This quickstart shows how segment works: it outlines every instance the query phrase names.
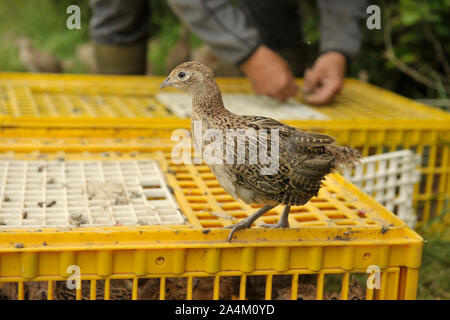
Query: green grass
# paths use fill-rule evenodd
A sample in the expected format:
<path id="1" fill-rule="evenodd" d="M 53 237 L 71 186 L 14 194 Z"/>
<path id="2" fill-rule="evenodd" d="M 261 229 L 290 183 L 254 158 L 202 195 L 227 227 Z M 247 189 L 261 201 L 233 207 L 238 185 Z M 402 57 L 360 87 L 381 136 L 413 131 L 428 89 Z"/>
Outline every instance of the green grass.
<path id="1" fill-rule="evenodd" d="M 77 4 L 81 9 L 81 30 L 69 30 L 66 26 L 66 20 L 69 15 L 66 12 L 66 8 L 74 1 L 64 0 L 29 1 L 25 0 L 4 0 L 0 2 L 0 13 L 2 17 L 0 20 L 0 37 L 5 39 L 0 46 L 0 71 L 25 71 L 18 58 L 18 50 L 17 46 L 13 41 L 19 37 L 24 36 L 31 39 L 35 47 L 51 53 L 62 60 L 66 60 L 73 59 L 77 46 L 89 40 L 88 32 L 89 10 L 87 1 L 78 1 Z M 86 69 L 75 62 L 67 72 L 82 72 Z"/>
<path id="2" fill-rule="evenodd" d="M 440 240 L 433 237 L 426 240 L 424 247 L 422 265 L 419 276 L 419 281 L 417 299 L 450 299 L 450 242 Z"/>
<path id="3" fill-rule="evenodd" d="M 425 241 L 424 245 L 422 265 L 419 276 L 418 294 L 417 299 L 450 299 L 450 224 L 448 220 L 448 214 L 446 215 L 448 203 L 446 203 L 440 215 L 431 219 L 417 231 L 421 234 Z"/>
<path id="4" fill-rule="evenodd" d="M 417 299 L 424 300 L 446 300 L 450 299 L 450 242 L 442 240 L 436 237 L 425 239 L 423 254 L 422 266 L 419 273 L 419 278 L 417 294 Z M 330 292 L 339 292 L 341 287 L 341 275 L 333 277 L 328 275 L 325 278 L 325 283 L 324 287 Z M 360 282 L 364 287 L 366 280 L 366 274 L 353 274 L 352 276 Z"/>

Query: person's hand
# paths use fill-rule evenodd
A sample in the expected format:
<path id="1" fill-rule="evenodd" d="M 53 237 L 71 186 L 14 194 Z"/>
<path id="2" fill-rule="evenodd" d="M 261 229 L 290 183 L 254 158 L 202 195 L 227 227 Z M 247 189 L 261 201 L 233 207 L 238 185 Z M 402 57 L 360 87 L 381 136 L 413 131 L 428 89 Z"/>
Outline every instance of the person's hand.
<path id="1" fill-rule="evenodd" d="M 256 94 L 268 95 L 269 96 L 284 102 L 288 98 L 296 95 L 298 90 L 294 77 L 286 61 L 276 53 L 262 44 L 240 67 L 249 79 L 253 87 Z"/>
<path id="2" fill-rule="evenodd" d="M 329 52 L 320 56 L 315 62 L 313 67 L 305 72 L 303 91 L 306 102 L 316 105 L 320 105 L 328 103 L 338 93 L 342 86 L 347 66 L 346 58 L 341 53 L 335 52 Z"/>

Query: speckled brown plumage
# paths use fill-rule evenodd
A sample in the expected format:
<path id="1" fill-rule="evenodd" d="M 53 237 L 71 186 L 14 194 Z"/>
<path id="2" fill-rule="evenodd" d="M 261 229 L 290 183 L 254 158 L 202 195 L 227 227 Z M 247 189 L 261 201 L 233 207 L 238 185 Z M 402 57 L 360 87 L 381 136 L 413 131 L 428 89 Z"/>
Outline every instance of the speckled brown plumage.
<path id="1" fill-rule="evenodd" d="M 166 278 L 165 283 L 166 290 L 165 295 L 165 300 L 184 300 L 187 298 L 188 284 L 187 278 Z M 200 277 L 193 280 L 192 297 L 193 300 L 205 300 L 212 299 L 214 282 L 212 277 Z M 156 300 L 160 299 L 160 278 L 155 278 L 153 279 L 143 279 L 143 285 L 139 288 L 138 299 L 141 300 Z M 230 300 L 236 291 L 236 285 L 233 281 L 234 277 L 221 277 L 219 282 L 220 290 L 219 298 L 221 299 Z"/>
<path id="2" fill-rule="evenodd" d="M 131 300 L 133 280 L 126 279 L 112 279 L 110 282 L 110 300 Z M 37 282 L 28 282 L 24 287 L 24 300 L 47 300 L 48 296 L 48 283 L 44 281 L 39 281 Z M 76 289 L 69 289 L 65 281 L 54 282 L 53 295 L 53 300 L 76 300 Z M 17 283 L 7 283 L 0 287 L 0 300 L 17 300 Z M 103 300 L 105 292 L 105 285 L 103 280 L 96 283 L 96 300 Z M 81 291 L 81 299 L 86 300 L 90 299 L 90 282 L 83 281 Z"/>
<path id="3" fill-rule="evenodd" d="M 188 62 L 182 64 L 173 70 L 161 87 L 172 86 L 187 91 L 193 95 L 193 104 L 192 121 L 201 121 L 203 131 L 210 129 L 218 129 L 224 132 L 228 129 L 253 129 L 257 132 L 263 129 L 267 129 L 267 150 L 270 155 L 271 129 L 277 129 L 279 133 L 279 166 L 276 174 L 266 175 L 261 174 L 261 168 L 265 166 L 261 163 L 249 164 L 248 159 L 250 145 L 258 145 L 257 137 L 249 138 L 246 147 L 246 160 L 244 164 L 210 164 L 210 168 L 224 189 L 234 197 L 248 203 L 256 203 L 266 205 L 252 216 L 235 225 L 230 235 L 230 240 L 233 233 L 238 230 L 249 227 L 254 220 L 275 206 L 282 204 L 287 205 L 279 224 L 271 226 L 276 227 L 288 227 L 287 216 L 291 205 L 302 205 L 308 202 L 312 197 L 317 195 L 323 180 L 326 175 L 341 166 L 354 164 L 359 158 L 359 153 L 351 148 L 334 144 L 335 140 L 328 135 L 315 133 L 304 132 L 273 119 L 259 116 L 241 116 L 233 113 L 226 109 L 223 103 L 220 90 L 210 69 L 197 62 Z M 237 152 L 236 146 L 232 151 L 235 156 Z M 227 146 L 223 150 L 225 159 Z M 208 145 L 204 142 L 203 149 Z"/>

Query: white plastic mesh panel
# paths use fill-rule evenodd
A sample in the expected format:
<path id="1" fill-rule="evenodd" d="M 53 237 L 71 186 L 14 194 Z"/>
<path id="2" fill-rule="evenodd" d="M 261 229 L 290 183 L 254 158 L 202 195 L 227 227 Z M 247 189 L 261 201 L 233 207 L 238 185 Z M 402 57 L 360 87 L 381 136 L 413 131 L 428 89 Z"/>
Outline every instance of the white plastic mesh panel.
<path id="1" fill-rule="evenodd" d="M 420 178 L 420 172 L 416 169 L 420 164 L 421 160 L 420 155 L 415 154 L 408 149 L 399 151 L 370 156 L 363 158 L 361 162 L 353 168 L 344 168 L 343 172 L 343 176 L 368 194 L 372 196 L 385 207 L 393 212 L 409 226 L 414 228 L 417 218 L 412 204 L 414 185 Z"/>
<path id="2" fill-rule="evenodd" d="M 165 182 L 164 178 L 156 162 L 151 160 L 139 161 L 29 161 L 9 160 L 0 162 L 0 228 L 22 227 L 69 227 L 129 225 L 185 224 L 185 218 L 181 213 Z"/>
<path id="3" fill-rule="evenodd" d="M 276 100 L 266 96 L 259 96 L 248 94 L 226 94 L 222 94 L 225 107 L 236 114 L 243 115 L 255 115 L 268 117 L 282 120 L 303 119 L 327 119 L 329 117 L 309 107 L 291 99 L 287 103 L 282 103 Z M 187 118 L 191 116 L 192 102 L 192 95 L 185 93 L 162 92 L 157 94 L 156 97 L 160 102 L 166 106 L 177 116 L 181 118 Z"/>

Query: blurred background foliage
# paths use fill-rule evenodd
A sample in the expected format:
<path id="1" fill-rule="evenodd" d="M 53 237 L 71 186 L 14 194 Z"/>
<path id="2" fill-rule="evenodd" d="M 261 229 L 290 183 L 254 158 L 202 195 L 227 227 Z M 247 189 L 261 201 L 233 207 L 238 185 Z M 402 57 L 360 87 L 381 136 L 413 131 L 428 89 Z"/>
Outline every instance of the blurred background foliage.
<path id="1" fill-rule="evenodd" d="M 450 0 L 436 0 L 432 1 L 406 0 L 392 1 L 374 0 L 369 3 L 380 5 L 382 14 L 382 30 L 370 30 L 365 27 L 365 21 L 361 24 L 364 35 L 360 56 L 352 63 L 348 76 L 365 80 L 414 99 L 439 99 L 445 102 L 450 94 L 450 68 L 449 64 L 450 42 Z M 31 39 L 35 47 L 53 54 L 64 62 L 66 72 L 78 73 L 89 72 L 89 68 L 77 56 L 77 50 L 83 44 L 89 42 L 88 27 L 90 12 L 87 0 L 72 1 L 68 0 L 1 0 L 0 5 L 0 37 L 4 40 L 0 44 L 0 71 L 25 71 L 18 57 L 18 49 L 14 42 L 15 37 L 25 36 Z M 152 8 L 152 15 L 149 57 L 151 74 L 162 76 L 165 72 L 165 64 L 169 52 L 179 41 L 181 30 L 180 23 L 164 0 L 149 0 Z M 315 0 L 300 1 L 303 18 L 303 30 L 311 61 L 317 55 L 319 36 L 318 30 L 319 16 Z M 82 30 L 67 30 L 65 25 L 67 16 L 66 7 L 75 3 L 81 7 Z M 201 40 L 191 33 L 189 42 L 192 49 L 198 48 L 201 44 Z"/>
<path id="2" fill-rule="evenodd" d="M 89 12 L 88 1 L 50 0 L 31 1 L 29 0 L 4 0 L 0 2 L 0 40 L 0 71 L 25 71 L 25 67 L 21 63 L 19 59 L 18 50 L 15 40 L 20 37 L 26 37 L 30 39 L 35 47 L 43 51 L 50 52 L 63 61 L 68 61 L 74 58 L 77 47 L 81 44 L 89 41 L 88 25 L 89 21 L 89 14 L 84 14 Z M 66 20 L 68 16 L 66 12 L 67 7 L 75 2 L 81 9 L 81 30 L 69 31 L 66 26 Z M 79 73 L 88 72 L 88 68 L 80 63 L 72 65 L 65 71 Z"/>
<path id="3" fill-rule="evenodd" d="M 432 99 L 436 106 L 448 109 L 450 90 L 450 70 L 449 66 L 450 44 L 450 0 L 406 0 L 392 1 L 374 0 L 369 2 L 380 6 L 382 14 L 381 30 L 368 30 L 362 21 L 363 42 L 359 58 L 352 63 L 348 76 L 361 79 L 414 99 Z M 1 0 L 0 6 L 0 71 L 26 71 L 20 60 L 16 40 L 20 37 L 28 37 L 37 49 L 51 53 L 63 62 L 65 71 L 71 73 L 87 73 L 93 70 L 86 61 L 86 53 L 89 54 L 89 35 L 88 28 L 90 12 L 87 0 Z M 450 247 L 444 237 L 432 238 L 425 236 L 427 242 L 424 248 L 424 258 L 419 281 L 418 299 L 450 299 Z M 166 63 L 170 50 L 179 43 L 182 32 L 181 25 L 164 0 L 149 0 L 152 8 L 152 17 L 149 44 L 149 73 L 156 75 L 165 75 Z M 303 32 L 308 48 L 311 65 L 317 55 L 319 36 L 318 30 L 319 14 L 314 0 L 300 1 L 303 18 Z M 70 30 L 66 29 L 67 7 L 73 3 L 81 7 L 81 30 Z M 189 46 L 194 50 L 201 46 L 201 40 L 191 33 L 189 39 Z"/>
<path id="4" fill-rule="evenodd" d="M 443 0 L 425 1 L 411 0 L 389 1 L 375 0 L 368 3 L 377 5 L 381 8 L 382 18 L 381 30 L 369 30 L 362 22 L 363 42 L 359 57 L 352 64 L 348 76 L 365 79 L 370 82 L 414 99 L 439 99 L 448 100 L 450 93 L 450 69 L 449 65 L 450 57 L 450 0 Z M 311 42 L 313 51 L 317 54 L 319 35 L 317 26 L 319 21 L 317 8 L 314 0 L 304 1 L 303 19 L 304 23 L 304 36 Z M 395 53 L 395 58 L 391 56 Z"/>

